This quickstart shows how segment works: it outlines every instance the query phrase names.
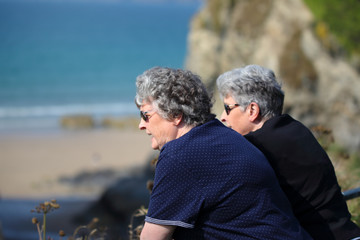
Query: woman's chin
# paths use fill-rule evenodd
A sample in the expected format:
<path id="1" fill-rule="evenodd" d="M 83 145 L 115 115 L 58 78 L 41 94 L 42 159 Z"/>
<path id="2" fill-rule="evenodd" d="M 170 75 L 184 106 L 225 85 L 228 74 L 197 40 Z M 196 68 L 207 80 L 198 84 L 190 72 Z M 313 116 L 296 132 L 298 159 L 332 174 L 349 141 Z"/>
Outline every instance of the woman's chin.
<path id="1" fill-rule="evenodd" d="M 155 150 L 159 150 L 160 149 L 159 145 L 153 136 L 151 139 L 152 145 L 151 143 L 151 147 Z"/>

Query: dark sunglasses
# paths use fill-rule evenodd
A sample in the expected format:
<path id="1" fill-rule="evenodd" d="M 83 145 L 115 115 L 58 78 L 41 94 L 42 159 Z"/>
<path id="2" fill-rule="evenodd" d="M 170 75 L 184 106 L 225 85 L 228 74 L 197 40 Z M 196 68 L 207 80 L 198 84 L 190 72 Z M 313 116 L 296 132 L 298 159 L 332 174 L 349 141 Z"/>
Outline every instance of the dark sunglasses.
<path id="1" fill-rule="evenodd" d="M 151 115 L 146 115 L 150 112 L 149 111 L 143 112 L 144 111 L 140 111 L 140 115 L 142 119 L 146 122 L 153 116 Z"/>
<path id="2" fill-rule="evenodd" d="M 230 112 L 230 111 L 236 107 L 241 105 L 237 104 L 229 104 L 231 105 L 224 104 L 225 111 L 228 116 Z"/>

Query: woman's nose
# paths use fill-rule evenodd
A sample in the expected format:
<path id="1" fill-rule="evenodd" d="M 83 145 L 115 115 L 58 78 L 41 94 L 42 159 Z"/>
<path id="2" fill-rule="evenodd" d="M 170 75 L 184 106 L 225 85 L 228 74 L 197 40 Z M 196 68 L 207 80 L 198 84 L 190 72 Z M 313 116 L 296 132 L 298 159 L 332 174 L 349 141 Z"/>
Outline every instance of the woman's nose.
<path id="1" fill-rule="evenodd" d="M 139 130 L 145 130 L 146 129 L 145 122 L 141 117 L 140 122 L 138 128 L 139 126 Z"/>

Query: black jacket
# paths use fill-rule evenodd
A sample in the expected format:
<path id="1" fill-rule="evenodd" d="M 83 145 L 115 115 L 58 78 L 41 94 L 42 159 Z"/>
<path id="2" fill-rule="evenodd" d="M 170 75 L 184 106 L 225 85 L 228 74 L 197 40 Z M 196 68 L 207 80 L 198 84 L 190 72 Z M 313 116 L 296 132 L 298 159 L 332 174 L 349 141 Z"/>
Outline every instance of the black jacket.
<path id="1" fill-rule="evenodd" d="M 250 133 L 244 136 L 262 151 L 272 166 L 278 178 L 280 184 L 292 205 L 294 213 L 303 227 L 315 239 L 350 239 L 360 236 L 360 228 L 350 220 L 351 216 L 349 212 L 335 174 L 333 166 L 328 156 L 307 127 L 287 115 L 282 115 L 271 119 L 265 122 L 263 127 L 254 132 Z"/>

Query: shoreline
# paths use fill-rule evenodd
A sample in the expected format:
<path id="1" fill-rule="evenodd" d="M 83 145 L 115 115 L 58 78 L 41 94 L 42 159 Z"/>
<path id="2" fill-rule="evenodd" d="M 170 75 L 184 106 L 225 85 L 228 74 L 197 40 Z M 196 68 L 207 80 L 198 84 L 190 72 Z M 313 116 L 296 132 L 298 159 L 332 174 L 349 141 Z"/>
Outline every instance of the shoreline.
<path id="1" fill-rule="evenodd" d="M 128 173 L 135 169 L 145 166 L 150 156 L 156 153 L 151 147 L 150 138 L 142 131 L 129 128 L 122 129 L 110 128 L 97 128 L 86 130 L 64 130 L 45 132 L 38 132 L 30 131 L 1 134 L 0 139 L 1 164 L 0 171 L 0 199 L 38 199 L 45 198 L 80 197 L 90 198 L 98 196 L 115 178 Z M 72 179 L 79 175 L 88 176 L 78 184 L 73 184 Z M 93 181 L 89 181 L 93 178 L 97 178 Z M 69 181 L 59 181 L 65 179 Z"/>

